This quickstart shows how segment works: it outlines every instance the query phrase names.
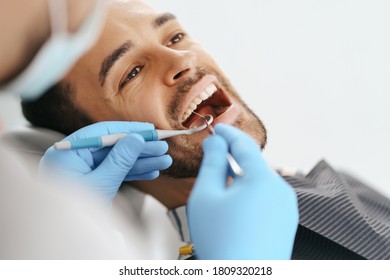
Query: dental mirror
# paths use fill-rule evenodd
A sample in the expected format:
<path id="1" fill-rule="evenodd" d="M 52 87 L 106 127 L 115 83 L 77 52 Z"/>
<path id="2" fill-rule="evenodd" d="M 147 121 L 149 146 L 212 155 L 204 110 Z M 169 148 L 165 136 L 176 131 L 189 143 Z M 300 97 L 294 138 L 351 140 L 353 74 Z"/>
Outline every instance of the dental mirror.
<path id="1" fill-rule="evenodd" d="M 192 122 L 189 128 L 191 130 L 197 130 L 193 132 L 195 132 L 200 131 L 206 128 L 212 124 L 213 120 L 213 116 L 208 114 L 206 115 L 202 115 L 195 112 L 192 112 L 195 114 L 199 116 L 200 117 L 193 122 Z"/>
<path id="2" fill-rule="evenodd" d="M 190 126 L 190 130 L 195 129 L 200 129 L 200 128 L 204 129 L 203 126 L 206 126 L 211 134 L 214 135 L 216 134 L 213 127 L 212 128 L 211 124 L 213 121 L 213 116 L 208 114 L 204 115 L 198 114 L 200 113 L 192 112 L 195 114 L 199 116 L 199 118 L 193 122 Z M 233 173 L 237 176 L 242 176 L 244 175 L 244 171 L 230 153 L 228 152 L 226 155 L 229 165 Z"/>

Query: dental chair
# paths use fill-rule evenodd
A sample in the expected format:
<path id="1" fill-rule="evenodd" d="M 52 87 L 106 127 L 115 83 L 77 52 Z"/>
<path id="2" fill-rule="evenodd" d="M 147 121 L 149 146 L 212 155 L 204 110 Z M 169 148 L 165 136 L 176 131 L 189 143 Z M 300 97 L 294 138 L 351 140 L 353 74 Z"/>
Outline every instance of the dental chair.
<path id="1" fill-rule="evenodd" d="M 21 125 L 1 134 L 0 139 L 0 144 L 4 147 L 6 147 L 16 153 L 23 161 L 27 163 L 27 166 L 34 176 L 38 171 L 39 162 L 45 151 L 55 142 L 59 141 L 65 137 L 63 134 L 47 129 L 33 127 L 27 124 L 25 125 Z"/>
<path id="2" fill-rule="evenodd" d="M 150 259 L 177 259 L 177 251 L 180 246 L 184 245 L 180 240 L 178 235 L 168 218 L 166 212 L 168 210 L 152 197 L 130 187 L 130 183 L 124 183 L 120 189 L 121 199 L 114 203 L 119 208 L 121 212 L 133 216 L 137 216 L 138 221 L 137 226 L 141 228 L 144 232 L 148 243 Z M 27 124 L 18 126 L 7 131 L 0 135 L 0 145 L 14 151 L 26 165 L 32 176 L 37 176 L 38 172 L 39 162 L 46 150 L 56 142 L 62 140 L 65 136 L 62 134 L 48 129 L 33 127 Z"/>

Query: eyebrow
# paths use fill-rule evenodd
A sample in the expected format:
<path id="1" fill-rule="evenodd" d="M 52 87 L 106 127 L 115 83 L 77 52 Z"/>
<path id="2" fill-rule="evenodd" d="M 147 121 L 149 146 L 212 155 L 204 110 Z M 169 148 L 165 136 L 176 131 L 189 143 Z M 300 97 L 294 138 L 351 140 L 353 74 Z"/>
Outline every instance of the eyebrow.
<path id="1" fill-rule="evenodd" d="M 128 40 L 115 50 L 103 60 L 99 74 L 99 77 L 98 77 L 100 85 L 103 86 L 107 76 L 110 70 L 117 61 L 122 57 L 130 50 L 134 47 L 134 43 L 130 40 Z M 169 21 L 172 20 L 176 19 L 176 16 L 170 13 L 163 13 L 157 17 L 152 21 L 152 25 L 154 29 L 157 29 L 161 27 Z"/>
<path id="2" fill-rule="evenodd" d="M 163 13 L 156 18 L 153 23 L 153 27 L 156 29 L 160 27 L 169 21 L 172 20 L 176 19 L 176 16 L 171 13 Z"/>
<path id="3" fill-rule="evenodd" d="M 116 49 L 108 56 L 103 60 L 99 74 L 99 82 L 101 86 L 103 86 L 109 71 L 115 63 L 117 61 L 127 53 L 130 49 L 134 47 L 134 44 L 129 40 Z"/>

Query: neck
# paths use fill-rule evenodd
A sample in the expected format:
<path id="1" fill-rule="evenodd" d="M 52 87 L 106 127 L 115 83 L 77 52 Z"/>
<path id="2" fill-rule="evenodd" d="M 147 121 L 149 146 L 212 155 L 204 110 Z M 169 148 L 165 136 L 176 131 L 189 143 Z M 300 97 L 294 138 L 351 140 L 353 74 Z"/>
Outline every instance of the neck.
<path id="1" fill-rule="evenodd" d="M 177 208 L 186 204 L 194 183 L 195 179 L 193 178 L 186 178 L 182 179 L 172 178 L 165 175 L 160 175 L 160 177 L 152 181 L 136 181 L 132 182 L 132 185 L 139 190 L 152 196 L 160 202 L 169 209 Z"/>

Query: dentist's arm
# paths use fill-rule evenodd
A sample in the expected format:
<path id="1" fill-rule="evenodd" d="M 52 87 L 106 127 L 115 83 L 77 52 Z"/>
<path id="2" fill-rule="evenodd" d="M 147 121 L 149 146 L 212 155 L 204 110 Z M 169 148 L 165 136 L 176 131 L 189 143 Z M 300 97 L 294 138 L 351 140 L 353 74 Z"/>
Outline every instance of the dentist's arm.
<path id="1" fill-rule="evenodd" d="M 166 155 L 168 148 L 166 141 L 157 141 L 145 142 L 143 138 L 136 134 L 130 134 L 133 132 L 143 130 L 154 129 L 153 125 L 148 123 L 130 122 L 101 122 L 82 128 L 64 139 L 69 140 L 73 140 L 118 133 L 130 133 L 113 146 L 99 149 L 95 148 L 61 151 L 56 150 L 53 146 L 47 150 L 40 163 L 40 174 L 44 176 L 49 176 L 57 178 L 60 180 L 70 180 L 80 184 L 84 184 L 94 192 L 100 195 L 109 206 L 123 181 L 136 180 L 150 180 L 159 177 L 159 171 L 168 168 L 172 162 L 171 156 Z"/>
<path id="2" fill-rule="evenodd" d="M 203 142 L 204 157 L 197 181 L 189 199 L 188 209 L 190 232 L 197 256 L 201 259 L 290 259 L 298 222 L 297 198 L 291 186 L 267 166 L 256 143 L 248 136 L 234 127 L 218 124 L 215 128 L 217 135 L 208 138 Z M 233 182 L 227 187 L 227 181 L 229 173 L 226 157 L 228 149 L 245 172 L 244 176 L 234 178 Z"/>

